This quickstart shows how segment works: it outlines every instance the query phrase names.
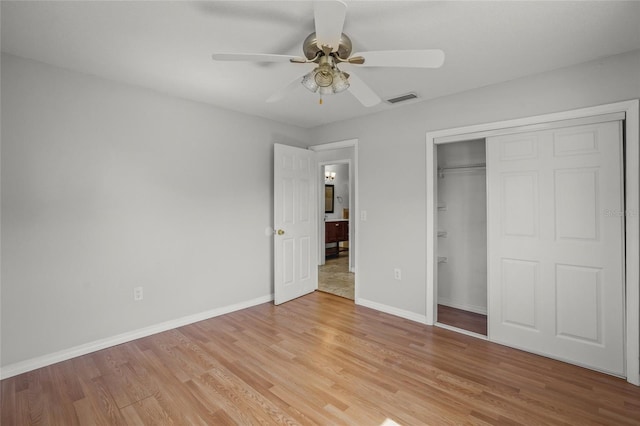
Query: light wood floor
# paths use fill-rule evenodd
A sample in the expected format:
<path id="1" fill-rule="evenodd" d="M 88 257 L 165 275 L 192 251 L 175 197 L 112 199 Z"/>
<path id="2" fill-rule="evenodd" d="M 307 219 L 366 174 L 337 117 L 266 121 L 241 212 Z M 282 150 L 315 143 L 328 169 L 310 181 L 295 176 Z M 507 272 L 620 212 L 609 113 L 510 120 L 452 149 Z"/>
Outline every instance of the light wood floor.
<path id="1" fill-rule="evenodd" d="M 640 388 L 613 377 L 519 351 L 442 329 L 426 326 L 355 305 L 352 301 L 318 291 L 275 308 L 269 303 L 172 330 L 1 381 L 1 425 L 53 424 L 57 425 L 126 424 L 222 425 L 229 424 L 316 424 L 381 425 L 388 418 L 401 425 L 490 424 L 568 424 L 577 425 L 598 424 L 613 425 L 640 424 Z"/>

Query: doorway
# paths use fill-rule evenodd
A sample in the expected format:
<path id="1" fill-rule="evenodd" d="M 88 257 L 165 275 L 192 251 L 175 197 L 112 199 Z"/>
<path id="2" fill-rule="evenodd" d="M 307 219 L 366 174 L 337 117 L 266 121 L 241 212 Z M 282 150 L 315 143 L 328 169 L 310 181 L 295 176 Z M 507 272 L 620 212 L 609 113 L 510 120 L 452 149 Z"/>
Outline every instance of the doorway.
<path id="1" fill-rule="evenodd" d="M 357 297 L 357 238 L 358 232 L 357 215 L 358 199 L 357 186 L 357 139 L 313 146 L 309 148 L 316 151 L 318 160 L 318 185 L 320 197 L 318 199 L 319 212 L 318 235 L 318 290 L 356 301 Z"/>
<path id="2" fill-rule="evenodd" d="M 326 164 L 321 163 L 321 177 L 324 177 L 324 202 L 322 207 L 324 224 L 324 245 L 321 249 L 320 257 L 324 257 L 324 263 L 320 262 L 318 273 L 318 290 L 354 300 L 355 294 L 355 278 L 350 266 L 350 215 L 351 183 L 350 172 L 351 166 L 349 158 L 332 163 Z"/>
<path id="3" fill-rule="evenodd" d="M 498 284 L 488 286 L 499 291 L 488 294 L 488 313 L 494 322 L 490 319 L 487 339 L 625 377 L 631 383 L 640 385 L 639 365 L 640 341 L 638 266 L 640 223 L 638 211 L 640 205 L 638 172 L 639 152 L 638 100 L 539 116 L 427 133 L 427 166 L 431 170 L 427 175 L 427 323 L 434 324 L 437 313 L 438 267 L 437 144 L 491 137 L 492 148 L 489 192 L 494 214 L 489 213 L 490 259 L 488 269 L 494 271 Z M 601 297 L 608 298 L 609 294 L 599 282 L 609 285 L 610 280 L 599 280 L 600 272 L 618 269 L 580 266 L 582 261 L 557 261 L 545 267 L 546 260 L 528 260 L 510 248 L 505 253 L 509 259 L 499 254 L 507 238 L 535 236 L 539 231 L 551 236 L 550 245 L 564 239 L 586 240 L 587 230 L 600 228 L 614 215 L 607 205 L 603 211 L 599 206 L 599 198 L 588 194 L 605 194 L 612 185 L 591 179 L 599 176 L 599 165 L 570 160 L 570 156 L 581 153 L 598 155 L 609 150 L 601 150 L 599 136 L 580 138 L 590 132 L 595 136 L 600 132 L 566 130 L 566 120 L 571 120 L 569 127 L 616 121 L 625 137 L 617 173 L 621 173 L 620 164 L 624 164 L 624 205 L 613 204 L 624 227 L 620 230 L 625 251 L 620 262 L 624 265 L 623 290 L 626 294 L 619 310 L 627 321 L 619 324 L 624 342 L 623 369 L 615 370 L 574 359 L 574 355 L 592 351 L 566 349 L 563 355 L 550 355 L 548 350 L 560 343 L 566 346 L 582 342 L 587 346 L 600 347 L 600 316 L 588 314 L 569 315 L 576 307 L 591 306 L 599 309 Z M 554 345 L 542 345 L 540 349 L 525 347 L 522 339 L 517 344 L 511 335 L 503 339 L 503 324 L 521 335 L 538 326 L 538 319 L 542 325 L 556 321 L 555 326 L 542 334 L 545 339 L 554 340 Z M 521 303 L 547 291 L 541 287 L 556 281 L 556 287 L 548 287 L 555 299 L 554 303 L 538 303 L 544 312 L 531 303 L 528 309 L 520 309 Z M 538 220 L 527 223 L 522 219 L 538 217 L 539 210 L 550 219 L 540 218 L 551 225 L 538 228 Z M 542 205 L 536 200 L 541 192 L 555 194 Z M 594 182 L 590 191 L 578 189 L 575 185 L 579 182 Z M 505 283 L 515 283 L 514 292 L 499 288 Z M 587 286 L 589 291 L 575 285 L 576 276 Z M 594 215 L 584 215 L 582 206 L 592 208 Z M 501 135 L 519 134 L 523 137 L 501 139 Z M 542 161 L 544 169 L 526 162 Z M 562 157 L 554 164 L 545 156 Z M 601 223 L 594 228 L 586 227 L 586 223 Z M 566 310 L 545 313 L 548 308 Z M 501 259 L 503 267 L 493 263 Z M 543 276 L 545 270 L 556 273 Z M 577 212 L 581 214 L 579 221 L 575 220 Z M 602 174 L 613 175 L 603 169 Z M 550 137 L 553 143 L 542 139 Z M 515 248 L 526 247 L 519 243 Z M 537 151 L 537 146 L 547 152 Z M 572 249 L 563 252 L 573 254 Z"/>

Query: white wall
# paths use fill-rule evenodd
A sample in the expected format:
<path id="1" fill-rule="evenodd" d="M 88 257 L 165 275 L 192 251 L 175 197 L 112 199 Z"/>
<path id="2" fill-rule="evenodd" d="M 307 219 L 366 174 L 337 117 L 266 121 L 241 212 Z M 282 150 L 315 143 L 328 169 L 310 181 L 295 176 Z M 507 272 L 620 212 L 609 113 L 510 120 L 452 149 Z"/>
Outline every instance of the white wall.
<path id="1" fill-rule="evenodd" d="M 1 305 L 2 366 L 6 366 L 174 319 L 253 300 L 268 300 L 272 294 L 272 239 L 265 236 L 265 228 L 272 225 L 273 142 L 308 146 L 308 134 L 305 130 L 38 63 L 8 55 L 2 55 L 2 177 L 2 284 Z M 133 287 L 144 286 L 144 300 L 133 302 Z"/>
<path id="2" fill-rule="evenodd" d="M 360 222 L 358 275 L 360 302 L 415 319 L 426 319 L 425 205 L 426 201 L 426 152 L 425 135 L 427 131 L 512 119 L 608 103 L 640 97 L 640 50 L 630 53 L 512 81 L 429 101 L 414 104 L 365 117 L 315 128 L 311 133 L 313 143 L 318 144 L 330 141 L 353 139 L 359 139 L 359 209 L 367 211 L 367 221 Z M 402 268 L 402 281 L 393 280 L 393 270 L 396 266 Z M 384 194 L 386 202 L 380 203 L 380 194 Z M 379 173 L 383 165 L 386 173 Z"/>
<path id="3" fill-rule="evenodd" d="M 444 203 L 446 210 L 438 210 L 438 231 L 445 231 L 447 235 L 438 238 L 438 257 L 445 257 L 447 262 L 438 263 L 438 303 L 443 305 L 487 315 L 487 272 L 486 175 L 484 169 L 447 170 L 438 181 L 438 203 Z"/>

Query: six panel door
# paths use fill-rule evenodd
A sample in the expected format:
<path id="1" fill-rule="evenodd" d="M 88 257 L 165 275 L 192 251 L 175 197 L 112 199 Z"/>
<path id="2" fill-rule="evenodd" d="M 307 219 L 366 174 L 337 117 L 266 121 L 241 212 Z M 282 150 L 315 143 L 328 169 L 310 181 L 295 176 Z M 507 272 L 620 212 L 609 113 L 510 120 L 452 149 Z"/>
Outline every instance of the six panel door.
<path id="1" fill-rule="evenodd" d="M 315 179 L 317 171 L 314 151 L 278 144 L 274 144 L 274 296 L 275 304 L 280 304 L 313 291 L 317 288 L 317 243 Z"/>
<path id="2" fill-rule="evenodd" d="M 487 140 L 489 336 L 490 340 L 620 376 L 624 375 L 624 222 L 622 152 L 622 126 L 620 121 L 609 122 L 492 137 Z"/>

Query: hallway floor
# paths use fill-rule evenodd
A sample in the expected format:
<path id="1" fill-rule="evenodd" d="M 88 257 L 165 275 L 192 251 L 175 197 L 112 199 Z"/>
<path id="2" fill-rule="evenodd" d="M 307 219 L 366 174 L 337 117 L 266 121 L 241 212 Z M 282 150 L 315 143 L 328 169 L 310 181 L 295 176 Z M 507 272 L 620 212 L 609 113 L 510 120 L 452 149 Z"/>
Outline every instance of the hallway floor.
<path id="1" fill-rule="evenodd" d="M 349 258 L 348 253 L 342 252 L 340 256 L 327 258 L 325 265 L 319 266 L 318 285 L 318 290 L 354 300 L 354 288 L 355 274 L 349 271 Z"/>

